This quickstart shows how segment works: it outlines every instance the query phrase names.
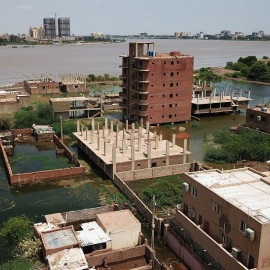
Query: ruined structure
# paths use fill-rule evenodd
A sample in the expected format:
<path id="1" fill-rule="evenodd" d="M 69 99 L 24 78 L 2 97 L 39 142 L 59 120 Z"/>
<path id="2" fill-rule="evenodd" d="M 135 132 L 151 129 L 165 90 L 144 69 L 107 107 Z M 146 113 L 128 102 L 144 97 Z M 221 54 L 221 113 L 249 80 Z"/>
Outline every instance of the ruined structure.
<path id="1" fill-rule="evenodd" d="M 50 105 L 51 105 L 56 116 L 61 116 L 66 119 L 88 118 L 92 117 L 101 116 L 103 112 L 102 108 L 102 104 L 99 99 L 95 98 L 87 97 L 68 97 L 64 98 L 50 98 Z"/>
<path id="2" fill-rule="evenodd" d="M 123 98 L 123 102 L 119 104 L 123 110 L 123 116 L 130 121 L 135 122 L 140 122 L 142 118 L 144 123 L 148 122 L 154 124 L 184 121 L 190 120 L 191 116 L 191 105 L 193 81 L 193 63 L 194 57 L 183 55 L 179 52 L 161 53 L 157 53 L 155 43 L 151 42 L 131 42 L 129 45 L 129 55 L 122 55 L 122 77 L 123 81 L 122 86 L 123 89 L 119 96 Z M 146 51 L 144 50 L 146 45 Z"/>
<path id="3" fill-rule="evenodd" d="M 59 83 L 61 91 L 66 92 L 72 93 L 76 93 L 89 92 L 90 90 L 90 88 L 86 86 L 86 76 L 78 74 L 63 74 L 65 75 L 60 75 L 60 80 L 59 78 L 60 83 Z"/>
<path id="4" fill-rule="evenodd" d="M 105 172 L 109 177 L 113 178 L 115 173 L 120 172 L 133 172 L 137 174 L 137 180 L 142 177 L 147 178 L 147 172 L 143 169 L 150 169 L 149 173 L 152 175 L 152 169 L 157 169 L 162 176 L 162 167 L 164 170 L 163 174 L 170 174 L 174 164 L 177 168 L 174 168 L 175 174 L 179 173 L 182 171 L 189 171 L 190 164 L 187 164 L 187 158 L 190 153 L 187 149 L 187 139 L 184 140 L 184 149 L 175 144 L 175 133 L 172 137 L 172 143 L 166 140 L 163 140 L 162 135 L 158 135 L 149 131 L 149 122 L 146 123 L 146 129 L 141 126 L 135 129 L 134 122 L 132 125 L 130 130 L 127 121 L 124 129 L 120 131 L 117 123 L 115 127 L 113 121 L 110 122 L 110 127 L 109 127 L 107 118 L 105 118 L 105 124 L 101 130 L 99 127 L 99 123 L 95 123 L 94 119 L 92 119 L 92 130 L 87 130 L 77 122 L 77 132 L 74 133 L 75 137 L 76 135 L 78 147 Z"/>
<path id="5" fill-rule="evenodd" d="M 24 80 L 24 86 L 26 91 L 32 95 L 45 94 L 53 94 L 60 93 L 60 90 L 59 83 L 55 81 L 48 77 L 42 77 L 40 78 L 30 79 Z"/>

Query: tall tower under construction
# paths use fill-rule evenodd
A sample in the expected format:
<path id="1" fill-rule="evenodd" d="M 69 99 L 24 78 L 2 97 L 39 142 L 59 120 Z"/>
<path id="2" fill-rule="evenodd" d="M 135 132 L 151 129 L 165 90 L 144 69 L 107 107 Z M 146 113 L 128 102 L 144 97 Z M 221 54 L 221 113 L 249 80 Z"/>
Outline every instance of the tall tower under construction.
<path id="1" fill-rule="evenodd" d="M 61 37 L 65 37 L 70 36 L 70 18 L 64 17 L 60 18 L 58 18 L 58 36 Z"/>
<path id="2" fill-rule="evenodd" d="M 45 33 L 45 37 L 48 39 L 52 39 L 56 38 L 56 23 L 55 18 L 44 18 L 43 21 Z"/>
<path id="3" fill-rule="evenodd" d="M 157 53 L 155 44 L 152 42 L 131 42 L 129 45 L 129 55 L 123 55 L 122 66 L 122 91 L 119 96 L 124 100 L 120 104 L 123 110 L 123 117 L 133 122 L 139 122 L 142 120 L 151 124 L 168 123 L 191 120 L 191 106 L 193 83 L 193 67 L 194 57 L 187 55 L 183 55 L 177 51 L 166 53 Z"/>

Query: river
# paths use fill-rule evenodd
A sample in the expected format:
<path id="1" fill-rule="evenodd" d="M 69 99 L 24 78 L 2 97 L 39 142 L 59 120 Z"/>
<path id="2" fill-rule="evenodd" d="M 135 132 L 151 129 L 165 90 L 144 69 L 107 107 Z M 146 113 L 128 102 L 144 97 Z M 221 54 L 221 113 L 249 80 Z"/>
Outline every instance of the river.
<path id="1" fill-rule="evenodd" d="M 113 75 L 120 75 L 120 55 L 128 52 L 128 43 L 118 44 L 99 44 L 71 46 L 36 46 L 29 48 L 18 48 L 0 47 L 0 86 L 23 80 L 23 74 L 27 75 L 45 73 L 55 74 L 68 72 L 89 74 L 90 73 L 98 74 L 109 73 Z M 2 161 L 0 159 L 0 221 L 4 223 L 10 216 L 25 214 L 37 222 L 43 220 L 43 215 L 56 212 L 62 212 L 99 206 L 99 189 L 95 182 L 103 183 L 107 182 L 108 178 L 97 173 L 93 170 L 89 175 L 68 185 L 65 180 L 35 185 L 31 185 L 20 188 L 16 187 L 10 189 Z M 239 56 L 255 55 L 259 57 L 266 55 L 270 56 L 270 45 L 266 42 L 213 41 L 183 40 L 155 40 L 158 52 L 164 52 L 176 50 L 195 56 L 195 68 L 206 66 L 222 66 L 228 61 L 235 61 Z M 245 113 L 239 115 L 224 115 L 208 117 L 202 117 L 198 125 L 194 127 L 189 123 L 183 123 L 175 125 L 176 129 L 182 125 L 190 135 L 189 149 L 192 153 L 190 158 L 203 162 L 204 151 L 202 146 L 204 133 L 213 132 L 245 122 Z M 215 84 L 219 91 L 225 88 L 251 90 L 251 106 L 268 101 L 270 96 L 270 87 L 227 81 Z M 0 239 L 0 264 L 10 258 L 10 253 L 6 249 L 3 239 Z M 170 139 L 174 132 L 169 125 L 164 125 L 157 128 L 158 132 L 162 133 L 165 139 Z M 121 118 L 121 114 L 112 114 L 111 117 Z M 182 146 L 183 140 L 177 139 L 176 143 Z M 167 250 L 164 257 L 170 256 Z M 228 165 L 224 165 L 226 170 Z"/>
<path id="2" fill-rule="evenodd" d="M 0 86 L 22 81 L 25 76 L 30 76 L 44 74 L 52 74 L 56 75 L 65 73 L 98 74 L 108 73 L 114 76 L 118 76 L 121 72 L 119 65 L 121 65 L 121 60 L 120 55 L 128 53 L 128 42 L 137 40 L 128 40 L 123 43 L 114 43 L 102 44 L 102 43 L 82 45 L 66 45 L 62 46 L 44 45 L 39 45 L 25 48 L 21 45 L 14 49 L 10 46 L 0 47 Z M 270 56 L 270 49 L 269 42 L 257 41 L 237 41 L 193 40 L 181 40 L 170 39 L 166 40 L 149 40 L 156 43 L 156 48 L 158 53 L 176 51 L 194 56 L 194 68 L 207 67 L 225 66 L 227 61 L 236 61 L 240 56 L 244 56 L 254 55 L 258 57 L 266 56 Z M 138 40 L 142 42 L 148 40 Z"/>

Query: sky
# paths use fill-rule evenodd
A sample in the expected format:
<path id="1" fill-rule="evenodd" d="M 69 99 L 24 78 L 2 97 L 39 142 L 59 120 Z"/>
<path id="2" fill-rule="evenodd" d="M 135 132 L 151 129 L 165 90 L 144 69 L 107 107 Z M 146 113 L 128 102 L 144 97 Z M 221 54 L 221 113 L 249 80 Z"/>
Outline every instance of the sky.
<path id="1" fill-rule="evenodd" d="M 270 0 L 134 0 L 44 0 L 0 0 L 0 35 L 4 33 L 14 34 L 23 33 L 27 34 L 30 26 L 42 25 L 44 17 L 55 17 L 54 13 L 58 13 L 57 17 L 70 17 L 71 25 L 71 33 L 77 35 L 89 35 L 93 32 L 103 32 L 107 34 L 137 34 L 143 32 L 150 34 L 174 34 L 174 32 L 187 32 L 193 34 L 200 32 L 212 34 L 220 33 L 221 30 L 231 30 L 232 33 L 240 31 L 246 34 L 250 34 L 255 31 L 264 30 L 266 34 L 270 34 L 270 18 L 269 14 L 270 6 Z"/>

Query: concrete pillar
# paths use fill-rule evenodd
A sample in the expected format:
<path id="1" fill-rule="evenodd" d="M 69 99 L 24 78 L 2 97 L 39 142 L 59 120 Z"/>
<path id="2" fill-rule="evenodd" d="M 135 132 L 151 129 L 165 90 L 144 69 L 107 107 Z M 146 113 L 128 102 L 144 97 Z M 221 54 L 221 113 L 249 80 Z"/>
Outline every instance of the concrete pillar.
<path id="1" fill-rule="evenodd" d="M 160 137 L 160 141 L 164 140 L 163 139 L 163 134 L 162 133 L 158 136 Z"/>
<path id="2" fill-rule="evenodd" d="M 97 126 L 97 134 L 99 137 L 99 125 L 100 125 L 98 121 Z"/>
<path id="3" fill-rule="evenodd" d="M 160 149 L 159 148 L 159 136 L 157 135 L 155 139 L 155 142 L 156 150 Z"/>
<path id="4" fill-rule="evenodd" d="M 126 129 L 128 132 L 128 120 L 126 120 Z"/>
<path id="5" fill-rule="evenodd" d="M 142 135 L 140 132 L 138 135 L 138 152 L 141 152 L 142 144 Z"/>
<path id="6" fill-rule="evenodd" d="M 117 122 L 116 127 L 116 132 L 120 131 L 119 130 L 119 122 Z"/>
<path id="7" fill-rule="evenodd" d="M 135 125 L 136 124 L 132 123 L 132 133 L 136 132 L 135 131 Z"/>
<path id="8" fill-rule="evenodd" d="M 106 127 L 104 125 L 103 127 L 103 131 L 102 138 L 105 139 L 105 131 Z"/>
<path id="9" fill-rule="evenodd" d="M 176 135 L 174 133 L 172 136 L 172 148 L 175 148 Z"/>
<path id="10" fill-rule="evenodd" d="M 97 150 L 100 150 L 100 138 L 98 134 L 97 137 Z"/>
<path id="11" fill-rule="evenodd" d="M 156 129 L 154 132 L 154 139 L 156 136 Z"/>
<path id="12" fill-rule="evenodd" d="M 86 127 L 85 131 L 86 137 L 86 142 L 88 139 L 88 128 Z"/>
<path id="13" fill-rule="evenodd" d="M 126 152 L 126 141 L 127 140 L 123 139 L 122 144 L 122 153 L 125 154 Z"/>
<path id="14" fill-rule="evenodd" d="M 109 119 L 105 118 L 105 128 L 107 131 L 108 127 L 108 120 Z"/>
<path id="15" fill-rule="evenodd" d="M 91 133 L 91 144 L 94 144 L 94 130 L 92 128 Z"/>
<path id="16" fill-rule="evenodd" d="M 166 166 L 170 165 L 169 164 L 169 160 L 170 150 L 170 142 L 168 141 L 166 141 Z"/>
<path id="17" fill-rule="evenodd" d="M 134 133 L 132 131 L 130 138 L 130 144 L 133 145 L 134 143 Z"/>
<path id="18" fill-rule="evenodd" d="M 146 133 L 150 132 L 149 131 L 149 122 L 147 120 L 146 125 Z"/>
<path id="19" fill-rule="evenodd" d="M 110 130 L 112 134 L 113 132 L 113 120 L 111 120 L 110 123 Z"/>
<path id="20" fill-rule="evenodd" d="M 149 144 L 150 140 L 150 132 L 148 130 L 147 137 L 147 141 Z"/>
<path id="21" fill-rule="evenodd" d="M 148 164 L 148 168 L 151 168 L 151 143 L 149 142 L 147 146 L 147 152 Z"/>
<path id="22" fill-rule="evenodd" d="M 132 166 L 132 170 L 135 170 L 135 146 L 133 145 L 131 145 L 131 154 Z"/>
<path id="23" fill-rule="evenodd" d="M 81 124 L 81 136 L 83 136 L 83 124 Z"/>
<path id="24" fill-rule="evenodd" d="M 118 132 L 116 131 L 115 145 L 116 148 L 118 148 Z"/>
<path id="25" fill-rule="evenodd" d="M 183 152 L 184 156 L 183 154 L 183 163 L 186 163 L 186 159 L 187 145 L 187 139 L 184 139 L 184 143 Z"/>
<path id="26" fill-rule="evenodd" d="M 114 176 L 116 172 L 116 149 L 114 146 L 112 149 L 112 157 L 113 171 L 113 178 L 114 180 Z"/>
<path id="27" fill-rule="evenodd" d="M 141 116 L 140 122 L 140 126 L 143 127 L 143 118 Z"/>
<path id="28" fill-rule="evenodd" d="M 124 128 L 123 131 L 123 141 L 126 137 L 126 133 Z"/>
<path id="29" fill-rule="evenodd" d="M 80 122 L 77 118 L 77 132 L 81 131 L 80 130 Z"/>
<path id="30" fill-rule="evenodd" d="M 92 128 L 92 130 L 95 130 L 95 119 L 93 117 L 91 120 L 92 124 L 91 122 Z"/>
<path id="31" fill-rule="evenodd" d="M 104 141 L 104 156 L 106 156 L 107 148 L 107 143 L 105 139 Z"/>

